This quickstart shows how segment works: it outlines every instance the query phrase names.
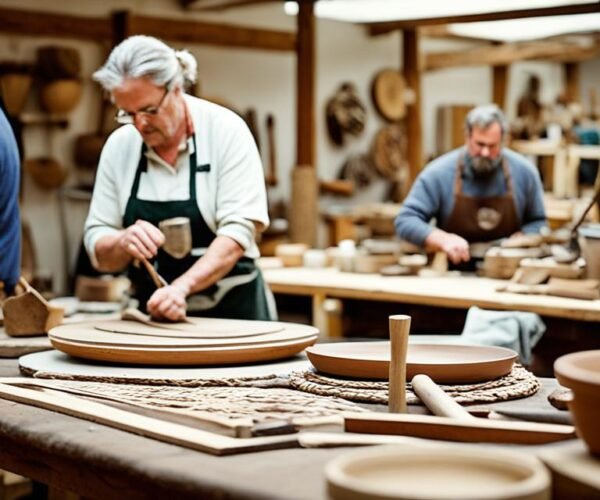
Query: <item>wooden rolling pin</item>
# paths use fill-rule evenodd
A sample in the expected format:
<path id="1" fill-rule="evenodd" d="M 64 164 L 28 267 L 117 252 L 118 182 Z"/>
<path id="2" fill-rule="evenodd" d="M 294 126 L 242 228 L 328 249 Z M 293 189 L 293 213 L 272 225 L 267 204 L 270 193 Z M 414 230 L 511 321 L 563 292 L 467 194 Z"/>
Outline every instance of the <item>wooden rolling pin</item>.
<path id="1" fill-rule="evenodd" d="M 427 408 L 431 411 L 433 415 L 453 418 L 461 420 L 470 420 L 476 418 L 461 406 L 448 395 L 427 375 L 419 374 L 414 376 L 411 382 L 413 390 Z"/>
<path id="2" fill-rule="evenodd" d="M 389 317 L 390 344 L 391 352 L 389 371 L 389 413 L 407 413 L 406 394 L 406 358 L 408 346 L 408 340 L 410 329 L 411 317 L 406 315 L 394 315 Z"/>

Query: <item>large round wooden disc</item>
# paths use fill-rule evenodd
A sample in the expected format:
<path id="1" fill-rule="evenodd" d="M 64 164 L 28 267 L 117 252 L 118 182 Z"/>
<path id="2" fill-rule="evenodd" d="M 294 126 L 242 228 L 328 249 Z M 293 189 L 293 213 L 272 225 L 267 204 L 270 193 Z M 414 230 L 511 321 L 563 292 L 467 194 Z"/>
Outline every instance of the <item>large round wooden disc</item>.
<path id="1" fill-rule="evenodd" d="M 395 181 L 398 180 L 399 174 L 406 165 L 404 158 L 404 151 L 406 138 L 403 127 L 397 124 L 391 124 L 380 129 L 376 134 L 374 138 L 372 148 L 373 162 L 378 173 L 387 179 Z"/>
<path id="2" fill-rule="evenodd" d="M 411 344 L 408 348 L 406 364 L 407 380 L 418 374 L 429 375 L 436 383 L 455 384 L 462 384 L 488 381 L 511 373 L 512 366 L 517 357 L 517 353 L 507 348 L 492 346 L 425 344 Z M 318 371 L 329 374 L 358 378 L 387 380 L 389 376 L 390 350 L 390 342 L 362 342 L 319 344 L 307 349 L 308 358 Z"/>
<path id="3" fill-rule="evenodd" d="M 406 112 L 406 108 L 404 99 L 405 85 L 403 76 L 397 70 L 389 69 L 385 69 L 376 74 L 373 80 L 371 92 L 374 106 L 384 119 L 393 122 L 404 118 Z"/>
<path id="4" fill-rule="evenodd" d="M 50 330 L 48 337 L 55 348 L 72 356 L 87 359 L 117 363 L 170 366 L 189 365 L 212 365 L 245 363 L 281 359 L 294 355 L 315 342 L 318 336 L 318 330 L 314 327 L 292 323 L 274 322 L 260 322 L 218 319 L 222 331 L 232 333 L 238 332 L 243 334 L 246 329 L 254 334 L 243 336 L 227 335 L 207 337 L 193 336 L 184 331 L 176 332 L 128 321 L 100 321 L 59 326 Z M 201 332 L 203 323 L 214 325 L 217 320 L 210 318 L 195 318 L 194 324 L 196 331 Z M 254 323 L 270 325 L 263 333 L 258 333 Z M 129 328 L 134 332 L 126 332 Z"/>

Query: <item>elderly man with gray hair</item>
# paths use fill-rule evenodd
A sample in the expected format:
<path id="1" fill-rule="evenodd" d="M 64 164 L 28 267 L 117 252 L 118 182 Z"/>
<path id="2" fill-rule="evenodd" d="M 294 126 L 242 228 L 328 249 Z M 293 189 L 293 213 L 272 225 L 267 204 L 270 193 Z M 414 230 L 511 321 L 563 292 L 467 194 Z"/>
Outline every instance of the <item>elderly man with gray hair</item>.
<path id="1" fill-rule="evenodd" d="M 465 145 L 441 156 L 427 165 L 417 178 L 395 221 L 396 231 L 399 237 L 432 252 L 443 251 L 452 263 L 458 265 L 471 259 L 469 244 L 476 242 L 487 242 L 521 233 L 537 233 L 545 224 L 546 219 L 543 201 L 543 189 L 537 169 L 525 158 L 502 145 L 507 133 L 506 118 L 496 105 L 483 105 L 472 109 L 466 117 Z M 429 223 L 434 217 L 437 223 L 436 228 Z"/>
<path id="2" fill-rule="evenodd" d="M 101 154 L 89 213 L 85 225 L 84 243 L 93 265 L 101 271 L 114 272 L 128 269 L 141 309 L 147 310 L 154 318 L 174 321 L 183 320 L 187 313 L 216 317 L 266 320 L 275 317 L 274 304 L 255 261 L 259 254 L 254 235 L 269 225 L 263 169 L 257 147 L 247 126 L 238 115 L 218 105 L 186 94 L 184 89 L 196 80 L 196 60 L 188 51 L 176 51 L 158 39 L 146 36 L 132 36 L 113 49 L 106 63 L 93 76 L 110 95 L 118 110 L 115 120 L 122 125 L 108 139 Z M 161 221 L 180 217 L 190 219 L 192 250 L 186 255 L 173 256 L 162 248 L 165 238 L 158 226 Z M 156 289 L 145 269 L 131 265 L 136 260 L 148 260 L 170 285 Z"/>

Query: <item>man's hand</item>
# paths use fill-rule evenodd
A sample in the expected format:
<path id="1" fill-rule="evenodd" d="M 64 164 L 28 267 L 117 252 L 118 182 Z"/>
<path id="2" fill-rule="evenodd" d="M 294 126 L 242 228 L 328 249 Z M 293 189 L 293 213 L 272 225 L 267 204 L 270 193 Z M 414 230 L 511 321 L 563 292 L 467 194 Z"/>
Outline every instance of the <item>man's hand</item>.
<path id="1" fill-rule="evenodd" d="M 469 244 L 465 239 L 454 233 L 448 233 L 439 229 L 435 229 L 428 237 L 425 242 L 427 250 L 442 251 L 447 255 L 449 260 L 454 264 L 458 264 L 462 262 L 466 262 L 470 260 Z"/>
<path id="2" fill-rule="evenodd" d="M 169 285 L 156 290 L 147 303 L 147 308 L 148 312 L 152 318 L 160 320 L 179 321 L 185 321 L 187 304 L 186 303 L 186 294 L 183 289 L 175 285 Z"/>
<path id="3" fill-rule="evenodd" d="M 128 254 L 137 259 L 147 258 L 148 259 L 153 258 L 157 253 L 159 248 L 164 242 L 165 238 L 163 234 L 157 227 L 146 221 L 141 220 L 137 220 L 136 223 L 130 226 L 123 231 L 119 239 L 119 246 Z"/>

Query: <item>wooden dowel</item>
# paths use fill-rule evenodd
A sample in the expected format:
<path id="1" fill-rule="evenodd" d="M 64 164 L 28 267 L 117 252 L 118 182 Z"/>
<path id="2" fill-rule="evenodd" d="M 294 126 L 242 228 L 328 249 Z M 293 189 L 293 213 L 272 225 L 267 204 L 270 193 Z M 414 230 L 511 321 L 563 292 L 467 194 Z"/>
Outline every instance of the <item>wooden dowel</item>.
<path id="1" fill-rule="evenodd" d="M 476 418 L 461 406 L 448 395 L 427 375 L 419 374 L 414 376 L 411 383 L 413 390 L 423 403 L 434 415 L 454 418 L 463 420 Z"/>
<path id="2" fill-rule="evenodd" d="M 406 400 L 406 358 L 411 320 L 410 316 L 404 315 L 394 315 L 389 317 L 389 323 L 391 354 L 389 372 L 389 413 L 406 413 L 407 409 Z"/>

